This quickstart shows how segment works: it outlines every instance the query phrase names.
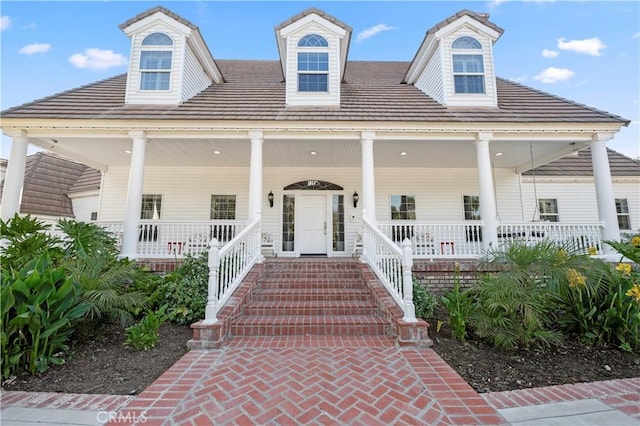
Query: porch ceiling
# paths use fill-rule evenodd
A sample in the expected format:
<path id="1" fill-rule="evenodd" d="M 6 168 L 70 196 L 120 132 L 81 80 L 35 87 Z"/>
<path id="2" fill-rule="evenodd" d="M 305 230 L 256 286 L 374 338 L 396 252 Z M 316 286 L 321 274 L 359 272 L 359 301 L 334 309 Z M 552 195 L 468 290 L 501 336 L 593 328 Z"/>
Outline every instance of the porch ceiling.
<path id="1" fill-rule="evenodd" d="M 145 156 L 145 164 L 149 166 L 234 167 L 248 167 L 250 162 L 250 141 L 243 139 L 217 139 L 191 138 L 187 139 L 149 139 Z M 472 140 L 399 140 L 385 139 L 374 142 L 374 159 L 376 167 L 431 168 L 476 168 L 476 150 Z M 361 144 L 358 140 L 306 139 L 265 139 L 263 146 L 263 167 L 361 167 Z M 103 170 L 110 166 L 128 166 L 130 161 L 131 140 L 119 138 L 59 138 L 34 140 L 35 145 Z M 513 168 L 528 169 L 531 164 L 531 149 L 533 153 L 535 167 L 587 146 L 585 142 L 531 141 L 518 140 L 497 140 L 489 143 L 494 166 L 500 168 Z"/>

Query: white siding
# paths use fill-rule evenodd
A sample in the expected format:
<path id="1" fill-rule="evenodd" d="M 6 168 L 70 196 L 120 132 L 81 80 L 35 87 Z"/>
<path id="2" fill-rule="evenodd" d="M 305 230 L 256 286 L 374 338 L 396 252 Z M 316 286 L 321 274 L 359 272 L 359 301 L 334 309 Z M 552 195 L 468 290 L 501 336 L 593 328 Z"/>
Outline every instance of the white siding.
<path id="1" fill-rule="evenodd" d="M 443 75 L 441 55 L 439 51 L 438 51 L 430 57 L 427 65 L 415 84 L 417 88 L 434 99 L 436 101 L 442 104 L 445 103 L 443 79 L 442 80 Z"/>
<path id="2" fill-rule="evenodd" d="M 78 221 L 83 221 L 87 222 L 91 221 L 91 212 L 98 212 L 99 202 L 99 197 L 96 193 L 96 195 L 86 196 L 82 197 L 72 198 L 72 206 L 74 213 L 75 219 Z"/>
<path id="3" fill-rule="evenodd" d="M 340 40 L 338 36 L 319 25 L 315 23 L 311 23 L 287 38 L 286 86 L 286 105 L 340 105 L 340 69 L 341 69 L 339 52 L 340 48 L 339 44 Z M 328 92 L 298 92 L 298 80 L 297 63 L 298 41 L 307 34 L 316 34 L 320 35 L 326 39 L 329 45 L 328 50 L 329 63 L 328 82 Z M 326 48 L 318 48 L 318 51 L 326 51 Z"/>
<path id="4" fill-rule="evenodd" d="M 161 220 L 200 221 L 209 220 L 210 198 L 212 194 L 235 194 L 237 198 L 237 220 L 246 220 L 248 205 L 248 168 L 239 167 L 221 168 L 146 167 L 143 194 L 163 194 Z M 463 195 L 478 195 L 477 171 L 473 169 L 376 169 L 376 214 L 379 221 L 390 220 L 390 194 L 416 195 L 417 221 L 439 223 L 464 222 Z M 281 241 L 282 203 L 283 188 L 293 183 L 310 179 L 328 181 L 343 187 L 343 192 L 315 191 L 316 194 L 343 194 L 345 205 L 345 234 L 346 252 L 351 253 L 354 239 L 361 227 L 362 199 L 357 208 L 353 208 L 352 195 L 355 190 L 362 196 L 361 168 L 293 168 L 264 168 L 263 173 L 262 208 L 263 230 L 272 234 L 276 240 L 276 247 Z M 112 167 L 105 175 L 100 221 L 116 221 L 123 220 L 128 176 L 128 167 Z M 495 174 L 498 181 L 496 188 L 498 211 L 502 221 L 522 221 L 518 176 L 511 169 L 496 169 Z M 269 207 L 266 195 L 271 190 L 274 194 L 274 208 Z M 306 194 L 312 191 L 299 191 Z"/>
<path id="5" fill-rule="evenodd" d="M 211 84 L 211 80 L 207 76 L 203 68 L 197 60 L 188 44 L 187 44 L 185 52 L 185 59 L 183 73 L 183 86 L 180 101 L 183 102 L 194 96 L 203 90 Z"/>
<path id="6" fill-rule="evenodd" d="M 464 223 L 463 195 L 479 195 L 476 169 L 376 169 L 375 177 L 376 181 L 376 218 L 381 221 L 390 221 L 390 195 L 414 195 L 416 199 L 416 220 L 421 222 L 442 223 Z M 495 169 L 498 218 L 503 221 L 520 221 L 522 214 L 520 206 L 518 176 L 511 169 Z"/>
<path id="7" fill-rule="evenodd" d="M 180 94 L 182 71 L 184 65 L 185 39 L 184 35 L 166 26 L 156 26 L 132 37 L 132 46 L 129 71 L 127 83 L 127 88 L 126 103 L 133 104 L 178 104 L 180 100 Z M 146 36 L 156 32 L 161 32 L 171 37 L 173 41 L 172 52 L 172 66 L 170 80 L 170 90 L 166 91 L 140 91 L 140 70 L 139 72 L 141 50 L 143 50 L 142 41 Z M 149 50 L 154 46 L 146 46 L 145 49 Z M 164 46 L 160 46 L 163 48 L 157 50 L 164 50 Z"/>
<path id="8" fill-rule="evenodd" d="M 589 179 L 570 180 L 566 179 L 554 179 L 536 178 L 535 188 L 531 178 L 523 178 L 523 202 L 527 220 L 532 220 L 536 211 L 536 201 L 535 192 L 538 198 L 548 198 L 557 199 L 559 220 L 565 223 L 588 222 L 599 222 L 594 181 Z M 614 181 L 613 185 L 615 198 L 622 198 L 627 199 L 630 215 L 631 227 L 636 231 L 640 230 L 640 198 L 639 181 L 629 181 Z"/>
<path id="9" fill-rule="evenodd" d="M 442 72 L 446 103 L 448 105 L 473 106 L 497 106 L 497 102 L 495 72 L 493 66 L 492 41 L 488 38 L 467 28 L 464 28 L 449 35 L 441 40 L 440 48 L 442 49 L 443 55 Z M 454 40 L 463 36 L 469 36 L 474 38 L 480 42 L 482 46 L 481 52 L 483 56 L 484 66 L 485 88 L 485 94 L 455 94 L 453 74 L 452 57 L 452 52 L 451 45 Z"/>

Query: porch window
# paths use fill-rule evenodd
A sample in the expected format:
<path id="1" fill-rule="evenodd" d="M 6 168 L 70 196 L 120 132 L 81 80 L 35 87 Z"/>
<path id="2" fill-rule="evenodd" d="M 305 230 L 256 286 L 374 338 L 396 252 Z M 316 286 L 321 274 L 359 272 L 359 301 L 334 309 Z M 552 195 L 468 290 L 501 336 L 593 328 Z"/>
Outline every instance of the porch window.
<path id="1" fill-rule="evenodd" d="M 391 220 L 416 220 L 415 205 L 415 196 L 411 195 L 391 195 Z"/>
<path id="2" fill-rule="evenodd" d="M 140 55 L 140 70 L 141 74 L 140 83 L 140 90 L 169 90 L 170 86 L 170 78 L 172 63 L 172 55 L 173 43 L 170 37 L 162 33 L 154 33 L 147 36 L 142 42 L 143 49 Z M 146 46 L 153 46 L 153 50 L 147 50 Z"/>
<path id="3" fill-rule="evenodd" d="M 540 220 L 544 221 L 555 222 L 559 222 L 558 208 L 557 203 L 557 199 L 540 199 L 538 200 L 540 215 Z"/>
<path id="4" fill-rule="evenodd" d="M 333 231 L 332 235 L 333 251 L 344 251 L 345 233 L 344 203 L 344 196 L 335 194 L 332 198 L 332 223 Z"/>
<path id="5" fill-rule="evenodd" d="M 150 220 L 152 219 L 157 220 L 161 218 L 162 195 L 158 194 L 145 194 L 142 196 L 141 219 L 146 220 Z"/>
<path id="6" fill-rule="evenodd" d="M 303 92 L 328 92 L 328 54 L 327 50 L 328 44 L 327 40 L 322 36 L 315 34 L 309 34 L 300 39 L 298 46 L 300 50 L 297 57 L 298 62 L 297 66 L 298 72 L 298 91 Z"/>
<path id="7" fill-rule="evenodd" d="M 162 194 L 143 194 L 142 198 L 141 213 L 141 220 L 159 220 L 161 216 L 162 198 Z M 150 241 L 158 241 L 158 226 L 150 223 L 144 223 L 140 225 L 139 241 L 149 242 Z"/>
<path id="8" fill-rule="evenodd" d="M 463 198 L 464 214 L 465 220 L 481 220 L 480 209 L 480 203 L 479 196 L 475 196 L 465 195 Z"/>
<path id="9" fill-rule="evenodd" d="M 452 43 L 452 50 L 456 52 L 452 57 L 455 93 L 485 93 L 483 55 L 478 53 L 482 47 L 480 43 L 472 37 L 465 36 L 457 39 Z"/>
<path id="10" fill-rule="evenodd" d="M 236 195 L 212 195 L 211 199 L 210 220 L 235 220 L 236 216 Z"/>
<path id="11" fill-rule="evenodd" d="M 93 221 L 97 221 L 97 217 L 98 213 L 96 212 L 91 212 L 90 215 L 90 220 Z"/>
<path id="12" fill-rule="evenodd" d="M 615 202 L 619 228 L 623 230 L 631 230 L 630 218 L 627 199 L 615 199 Z"/>
<path id="13" fill-rule="evenodd" d="M 283 217 L 282 240 L 282 250 L 285 252 L 290 252 L 294 251 L 295 218 L 295 195 L 283 195 Z"/>

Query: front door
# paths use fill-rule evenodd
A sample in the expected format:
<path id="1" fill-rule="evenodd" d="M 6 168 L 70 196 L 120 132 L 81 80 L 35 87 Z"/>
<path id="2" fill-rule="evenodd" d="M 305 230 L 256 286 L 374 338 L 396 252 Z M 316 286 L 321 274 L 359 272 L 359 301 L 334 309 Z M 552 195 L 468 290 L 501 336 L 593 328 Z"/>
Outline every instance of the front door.
<path id="1" fill-rule="evenodd" d="M 300 254 L 327 254 L 327 249 L 326 237 L 327 235 L 327 212 L 326 203 L 327 197 L 323 195 L 304 195 L 300 197 L 301 204 L 299 212 L 300 234 Z"/>

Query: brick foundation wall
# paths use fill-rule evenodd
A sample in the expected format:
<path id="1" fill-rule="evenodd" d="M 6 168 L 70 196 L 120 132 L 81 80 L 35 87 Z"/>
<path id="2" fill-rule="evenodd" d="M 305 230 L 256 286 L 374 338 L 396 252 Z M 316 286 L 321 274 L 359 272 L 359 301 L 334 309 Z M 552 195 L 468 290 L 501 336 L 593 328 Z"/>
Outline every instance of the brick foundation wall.
<path id="1" fill-rule="evenodd" d="M 174 271 L 183 263 L 183 259 L 137 259 L 138 265 L 149 268 L 150 272 L 161 274 L 165 274 L 170 273 Z"/>
<path id="2" fill-rule="evenodd" d="M 457 277 L 460 282 L 461 289 L 465 289 L 471 287 L 476 280 L 478 275 L 490 271 L 485 269 L 479 270 L 475 260 L 443 260 L 439 261 L 419 260 L 414 260 L 413 270 L 413 274 L 419 281 L 423 285 L 428 289 L 431 294 L 441 295 L 452 289 L 456 281 L 456 265 L 459 265 L 459 272 Z"/>

